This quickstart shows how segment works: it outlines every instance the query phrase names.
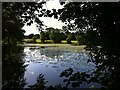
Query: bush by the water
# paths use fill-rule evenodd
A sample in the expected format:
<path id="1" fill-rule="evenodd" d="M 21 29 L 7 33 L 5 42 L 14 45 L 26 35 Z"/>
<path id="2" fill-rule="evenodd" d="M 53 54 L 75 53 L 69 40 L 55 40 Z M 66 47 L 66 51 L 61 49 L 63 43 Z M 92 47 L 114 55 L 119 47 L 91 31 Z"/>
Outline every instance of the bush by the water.
<path id="1" fill-rule="evenodd" d="M 33 39 L 33 43 L 37 43 L 36 42 L 37 37 L 35 36 L 31 39 Z"/>
<path id="2" fill-rule="evenodd" d="M 40 37 L 41 43 L 45 43 L 45 33 L 42 31 L 41 30 Z"/>
<path id="3" fill-rule="evenodd" d="M 79 45 L 84 45 L 85 43 L 85 35 L 77 35 L 75 36 L 76 38 L 78 46 Z"/>
<path id="4" fill-rule="evenodd" d="M 62 39 L 62 36 L 59 32 L 55 31 L 57 32 L 52 32 L 49 36 L 53 43 L 61 43 Z"/>
<path id="5" fill-rule="evenodd" d="M 71 44 L 72 39 L 73 35 L 72 34 L 68 34 L 68 37 L 66 39 L 67 43 L 70 44 Z"/>
<path id="6" fill-rule="evenodd" d="M 25 39 L 25 43 L 33 43 L 33 39 Z"/>

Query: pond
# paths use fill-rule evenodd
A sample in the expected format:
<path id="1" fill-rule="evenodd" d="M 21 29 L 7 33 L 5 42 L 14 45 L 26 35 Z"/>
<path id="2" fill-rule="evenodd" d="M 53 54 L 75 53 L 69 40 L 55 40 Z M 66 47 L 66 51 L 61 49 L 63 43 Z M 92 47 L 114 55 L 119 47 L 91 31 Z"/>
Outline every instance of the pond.
<path id="1" fill-rule="evenodd" d="M 66 84 L 66 83 L 62 81 L 66 78 L 64 77 L 60 77 L 60 74 L 65 70 L 71 68 L 75 71 L 73 72 L 83 72 L 92 73 L 95 69 L 95 64 L 91 62 L 87 62 L 90 58 L 89 54 L 85 50 L 69 49 L 64 49 L 57 47 L 46 47 L 42 48 L 38 47 L 30 47 L 26 46 L 22 48 L 21 52 L 9 54 L 3 54 L 5 58 L 2 63 L 2 84 L 3 89 L 11 88 L 12 89 L 19 88 L 17 89 L 29 88 L 30 85 L 32 85 L 36 84 L 37 80 L 37 78 L 41 75 L 43 75 L 45 79 L 45 81 L 49 81 L 44 85 L 49 86 L 55 86 L 60 84 L 63 88 Z M 98 83 L 88 83 L 90 84 L 85 83 L 80 85 L 80 88 L 88 88 L 92 86 L 99 88 L 102 86 Z M 67 88 L 71 88 L 70 84 Z"/>
<path id="2" fill-rule="evenodd" d="M 59 77 L 61 72 L 66 69 L 71 68 L 73 68 L 74 72 L 86 72 L 90 73 L 94 71 L 95 69 L 95 64 L 91 62 L 87 62 L 88 59 L 90 59 L 90 57 L 88 53 L 84 51 L 68 50 L 59 49 L 56 47 L 38 48 L 40 47 L 25 47 L 24 50 L 24 55 L 23 59 L 25 63 L 23 64 L 27 65 L 26 70 L 24 76 L 25 79 L 27 84 L 25 86 L 26 89 L 29 85 L 32 85 L 36 83 L 36 78 L 41 74 L 43 74 L 45 78 L 46 81 L 48 81 L 47 84 L 47 86 L 51 86 L 50 85 L 54 86 L 60 84 L 63 86 L 65 86 L 65 83 L 63 83 L 64 78 Z M 96 87 L 100 87 L 100 84 L 96 83 L 92 83 L 90 84 L 83 84 L 82 83 L 81 88 L 88 88 L 92 86 L 93 84 Z"/>

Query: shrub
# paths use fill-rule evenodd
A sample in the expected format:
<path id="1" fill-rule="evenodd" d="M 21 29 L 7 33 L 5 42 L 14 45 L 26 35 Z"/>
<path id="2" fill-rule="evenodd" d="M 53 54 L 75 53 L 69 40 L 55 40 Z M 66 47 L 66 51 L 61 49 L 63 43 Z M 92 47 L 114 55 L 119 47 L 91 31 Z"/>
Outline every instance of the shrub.
<path id="1" fill-rule="evenodd" d="M 29 39 L 32 39 L 34 35 L 35 34 L 30 34 L 28 35 Z"/>
<path id="2" fill-rule="evenodd" d="M 27 39 L 26 38 L 25 43 L 33 43 L 33 39 Z"/>
<path id="3" fill-rule="evenodd" d="M 46 33 L 42 32 L 41 31 L 40 36 L 41 43 L 45 43 L 45 34 Z"/>
<path id="4" fill-rule="evenodd" d="M 85 35 L 84 34 L 82 35 L 77 35 L 75 36 L 77 41 L 77 44 L 80 45 L 84 45 L 85 43 Z"/>
<path id="5" fill-rule="evenodd" d="M 62 37 L 60 33 L 58 32 L 52 32 L 49 36 L 53 43 L 61 43 Z"/>
<path id="6" fill-rule="evenodd" d="M 72 34 L 68 34 L 68 37 L 66 39 L 67 43 L 70 44 L 71 44 L 72 37 L 73 35 Z"/>
<path id="7" fill-rule="evenodd" d="M 37 37 L 35 36 L 31 39 L 33 39 L 33 43 L 37 43 L 36 42 Z"/>

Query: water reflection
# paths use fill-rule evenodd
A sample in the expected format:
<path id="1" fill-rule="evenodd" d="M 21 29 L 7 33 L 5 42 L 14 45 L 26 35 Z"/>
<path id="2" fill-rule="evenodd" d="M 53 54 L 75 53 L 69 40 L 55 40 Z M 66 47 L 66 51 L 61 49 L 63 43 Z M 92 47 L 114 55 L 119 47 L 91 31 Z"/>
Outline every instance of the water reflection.
<path id="1" fill-rule="evenodd" d="M 3 52 L 3 64 L 2 71 L 3 81 L 2 83 L 3 87 L 1 88 L 5 89 L 9 88 L 10 89 L 16 89 L 31 88 L 35 88 L 39 87 L 39 83 L 42 89 L 45 85 L 49 87 L 50 86 L 51 88 L 51 85 L 55 87 L 64 87 L 66 83 L 62 81 L 66 78 L 62 77 L 63 78 L 59 77 L 61 72 L 69 68 L 73 68 L 74 72 L 85 72 L 92 73 L 95 69 L 95 65 L 91 62 L 88 63 L 87 60 L 91 58 L 89 56 L 86 52 L 68 51 L 70 50 L 53 49 L 58 47 L 47 48 L 31 47 L 23 47 L 25 48 L 19 51 L 13 50 L 17 52 L 12 53 L 8 53 L 5 48 Z M 85 84 L 81 84 L 81 88 L 88 88 L 93 85 L 94 85 L 99 88 L 99 84 L 93 83 L 89 84 L 83 83 Z M 44 78 L 43 76 L 44 74 Z M 46 82 L 47 81 L 49 82 Z"/>
<path id="2" fill-rule="evenodd" d="M 60 84 L 63 86 L 65 86 L 65 82 L 64 84 L 63 81 L 65 78 L 60 78 L 59 76 L 62 71 L 69 68 L 73 68 L 75 72 L 86 72 L 91 73 L 95 70 L 95 66 L 94 63 L 90 62 L 87 62 L 88 58 L 89 60 L 90 58 L 88 54 L 84 52 L 80 52 L 64 50 L 57 50 L 53 48 L 45 48 L 31 47 L 25 47 L 24 49 L 24 53 L 25 55 L 23 59 L 26 62 L 23 64 L 27 65 L 26 70 L 24 77 L 25 78 L 26 78 L 27 85 L 24 87 L 28 87 L 30 85 L 34 85 L 36 82 L 36 78 L 42 73 L 45 77 L 45 79 L 49 82 L 45 85 L 50 86 L 50 85 L 54 86 Z M 92 85 L 85 84 L 87 85 L 83 84 L 85 85 L 82 85 L 80 86 L 84 88 L 89 87 Z"/>

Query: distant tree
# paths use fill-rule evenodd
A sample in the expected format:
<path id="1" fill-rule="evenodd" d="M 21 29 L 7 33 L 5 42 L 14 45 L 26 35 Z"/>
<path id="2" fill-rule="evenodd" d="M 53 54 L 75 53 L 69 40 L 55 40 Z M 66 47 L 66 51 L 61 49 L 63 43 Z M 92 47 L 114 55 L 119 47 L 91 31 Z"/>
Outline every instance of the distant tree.
<path id="1" fill-rule="evenodd" d="M 24 35 L 24 39 L 29 39 L 28 35 Z"/>
<path id="2" fill-rule="evenodd" d="M 66 40 L 67 36 L 65 33 L 60 33 L 62 37 L 62 40 Z"/>
<path id="3" fill-rule="evenodd" d="M 49 32 L 45 32 L 44 31 L 46 40 L 50 40 L 49 35 L 51 34 Z"/>
<path id="4" fill-rule="evenodd" d="M 54 30 L 54 28 L 53 27 L 50 27 L 45 29 L 46 31 L 45 30 L 45 35 L 47 40 L 50 40 L 49 34 L 50 36 L 51 32 L 55 31 Z"/>
<path id="5" fill-rule="evenodd" d="M 80 33 L 76 34 L 75 38 L 76 38 L 78 46 L 79 45 L 85 45 L 86 33 Z"/>
<path id="6" fill-rule="evenodd" d="M 59 31 L 55 31 L 51 32 L 51 34 L 49 36 L 53 43 L 61 43 L 62 37 L 62 36 Z"/>
<path id="7" fill-rule="evenodd" d="M 23 32 L 22 28 L 26 23 L 26 25 L 30 25 L 34 22 L 32 21 L 39 22 L 38 16 L 39 17 L 44 15 L 42 14 L 46 11 L 42 9 L 42 4 L 46 3 L 44 2 L 40 2 L 39 4 L 36 2 L 3 2 L 2 5 L 2 42 L 3 44 L 1 45 L 5 45 L 4 44 L 9 46 L 15 44 L 13 45 L 17 45 L 18 42 L 22 41 L 24 34 L 24 30 Z M 39 16 L 35 14 L 37 13 L 34 12 L 41 12 L 43 13 L 39 14 Z M 40 22 L 39 24 L 41 25 Z M 12 49 L 12 46 L 11 47 Z"/>
<path id="8" fill-rule="evenodd" d="M 70 33 L 69 33 L 66 39 L 67 43 L 70 44 L 71 44 L 72 39 L 73 35 Z"/>
<path id="9" fill-rule="evenodd" d="M 46 28 L 47 35 L 48 33 L 49 35 L 50 40 L 51 39 L 53 43 L 61 43 L 61 41 L 63 38 L 64 37 L 61 31 L 61 29 L 57 29 L 56 27 L 56 29 L 52 27 L 48 28 Z M 61 32 L 61 33 L 60 34 L 60 32 Z"/>
<path id="10" fill-rule="evenodd" d="M 33 36 L 32 39 L 33 39 L 33 43 L 36 43 L 37 36 Z"/>
<path id="11" fill-rule="evenodd" d="M 45 34 L 42 30 L 40 33 L 40 37 L 41 43 L 45 43 L 46 37 L 45 38 Z"/>
<path id="12" fill-rule="evenodd" d="M 40 37 L 40 35 L 38 34 L 33 35 L 36 36 L 37 39 L 41 38 Z"/>
<path id="13" fill-rule="evenodd" d="M 35 34 L 30 34 L 28 35 L 29 39 L 32 39 L 34 35 Z"/>
<path id="14" fill-rule="evenodd" d="M 50 33 L 54 31 L 56 29 L 52 27 L 48 27 L 50 28 L 46 28 L 46 32 L 49 32 Z"/>

